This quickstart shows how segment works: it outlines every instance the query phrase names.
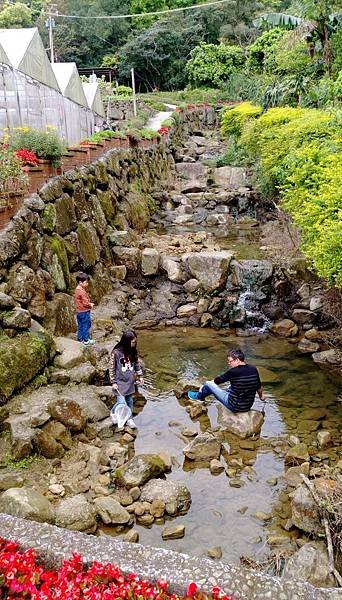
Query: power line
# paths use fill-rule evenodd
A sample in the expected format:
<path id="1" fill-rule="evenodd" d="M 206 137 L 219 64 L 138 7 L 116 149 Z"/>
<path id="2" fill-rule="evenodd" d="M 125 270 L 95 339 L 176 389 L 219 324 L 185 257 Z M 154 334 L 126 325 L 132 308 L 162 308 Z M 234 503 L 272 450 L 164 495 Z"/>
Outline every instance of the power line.
<path id="1" fill-rule="evenodd" d="M 129 18 L 142 18 L 150 16 L 155 16 L 174 13 L 189 10 L 199 9 L 223 4 L 232 1 L 230 0 L 215 0 L 215 1 L 187 7 L 164 10 L 145 13 L 132 14 L 122 15 L 105 15 L 97 16 L 89 15 L 85 16 L 81 15 L 69 15 L 63 14 L 56 12 L 48 12 L 45 14 L 55 17 L 55 18 L 60 17 L 72 19 L 96 19 L 100 20 L 109 19 L 111 20 Z"/>

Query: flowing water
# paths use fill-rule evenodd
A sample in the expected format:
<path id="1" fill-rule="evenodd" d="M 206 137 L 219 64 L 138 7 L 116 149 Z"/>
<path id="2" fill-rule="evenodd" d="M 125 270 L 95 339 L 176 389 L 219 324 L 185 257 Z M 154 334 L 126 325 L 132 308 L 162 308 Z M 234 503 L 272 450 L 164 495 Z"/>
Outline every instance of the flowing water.
<path id="1" fill-rule="evenodd" d="M 337 402 L 338 386 L 329 380 L 326 375 L 315 367 L 311 359 L 300 356 L 294 345 L 286 341 L 268 338 L 252 337 L 237 340 L 245 352 L 248 360 L 259 368 L 267 395 L 266 416 L 261 438 L 255 450 L 242 450 L 236 437 L 225 434 L 225 448 L 230 447 L 230 454 L 224 452 L 221 461 L 226 467 L 232 459 L 242 458 L 246 466 L 241 475 L 244 485 L 239 488 L 230 487 L 226 472 L 212 476 L 208 463 L 195 463 L 184 458 L 182 450 L 188 441 L 180 432 L 185 427 L 204 431 L 217 425 L 217 405 L 214 400 L 209 406 L 208 416 L 192 421 L 185 409 L 188 401 L 176 398 L 173 389 L 178 379 L 184 377 L 191 380 L 212 378 L 226 369 L 226 349 L 237 345 L 236 337 L 231 334 L 191 328 L 183 329 L 179 328 L 139 332 L 139 348 L 146 367 L 146 382 L 143 392 L 148 401 L 136 419 L 139 430 L 135 444 L 135 453 L 167 451 L 173 459 L 173 468 L 168 478 L 185 483 L 191 493 L 193 503 L 188 513 L 175 519 L 173 523 L 185 525 L 186 530 L 184 539 L 164 542 L 161 537 L 162 524 L 148 528 L 138 525 L 141 543 L 165 547 L 195 555 L 205 555 L 208 547 L 221 546 L 224 560 L 236 563 L 241 555 L 253 556 L 260 560 L 267 552 L 266 534 L 278 531 L 288 518 L 288 499 L 284 498 L 282 476 L 284 467 L 278 441 L 286 434 L 297 434 L 303 442 L 312 443 L 316 438 L 316 431 L 309 430 L 320 428 L 329 429 L 337 440 L 341 405 Z M 317 450 L 317 465 L 337 459 L 337 446 L 329 452 Z M 274 521 L 266 526 L 251 515 L 257 511 L 272 512 Z M 308 409 L 324 409 L 324 417 L 319 421 L 310 420 Z M 278 478 L 276 486 L 266 482 L 271 478 Z M 254 406 L 260 409 L 262 403 L 258 399 Z"/>

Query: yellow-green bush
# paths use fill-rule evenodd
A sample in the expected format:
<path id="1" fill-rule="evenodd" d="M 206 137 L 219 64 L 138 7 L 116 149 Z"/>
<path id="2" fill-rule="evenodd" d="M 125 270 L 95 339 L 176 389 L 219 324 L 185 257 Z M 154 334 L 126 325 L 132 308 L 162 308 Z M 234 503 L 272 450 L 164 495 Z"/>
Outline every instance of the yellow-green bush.
<path id="1" fill-rule="evenodd" d="M 258 117 L 262 112 L 262 107 L 248 102 L 244 102 L 232 108 L 227 108 L 222 115 L 221 126 L 221 132 L 223 136 L 239 136 L 241 133 L 243 125 L 249 120 Z"/>
<path id="2" fill-rule="evenodd" d="M 249 161 L 254 161 L 258 167 L 259 177 L 263 190 L 271 196 L 279 196 L 283 207 L 292 217 L 295 224 L 300 228 L 302 235 L 302 249 L 319 275 L 327 279 L 330 284 L 342 286 L 342 142 L 341 129 L 342 111 L 326 112 L 321 110 L 284 107 L 271 109 L 257 118 L 245 122 L 237 145 L 243 149 Z"/>

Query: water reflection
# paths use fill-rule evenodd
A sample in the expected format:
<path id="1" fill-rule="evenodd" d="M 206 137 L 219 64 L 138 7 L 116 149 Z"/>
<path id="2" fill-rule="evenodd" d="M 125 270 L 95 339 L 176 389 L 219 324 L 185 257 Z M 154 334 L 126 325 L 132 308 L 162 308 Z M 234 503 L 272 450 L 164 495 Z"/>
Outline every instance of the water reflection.
<path id="1" fill-rule="evenodd" d="M 209 547 L 218 545 L 222 547 L 224 560 L 237 562 L 241 555 L 255 556 L 259 561 L 267 550 L 265 525 L 252 516 L 256 511 L 270 512 L 274 506 L 278 511 L 278 527 L 280 517 L 284 519 L 288 511 L 288 500 L 279 496 L 282 489 L 283 458 L 277 455 L 278 438 L 287 433 L 295 433 L 304 441 L 311 443 L 316 439 L 317 429 L 328 425 L 333 435 L 338 436 L 339 404 L 336 400 L 338 389 L 308 358 L 299 356 L 293 344 L 282 340 L 250 338 L 239 339 L 226 332 L 186 328 L 139 332 L 139 347 L 147 368 L 145 394 L 148 402 L 136 419 L 139 430 L 135 445 L 135 453 L 167 451 L 172 457 L 173 468 L 168 477 L 186 484 L 192 494 L 192 504 L 188 514 L 176 518 L 176 523 L 185 525 L 186 533 L 183 539 L 164 542 L 161 537 L 162 524 L 147 528 L 137 525 L 141 543 L 162 546 L 196 555 L 204 555 Z M 189 380 L 212 378 L 226 369 L 226 348 L 240 345 L 246 353 L 247 360 L 261 368 L 267 397 L 266 418 L 262 431 L 262 439 L 249 448 L 232 436 L 223 433 L 220 438 L 231 449 L 220 457 L 222 464 L 233 473 L 235 468 L 242 484 L 240 488 L 231 487 L 226 472 L 213 476 L 206 462 L 196 464 L 184 458 L 182 451 L 188 440 L 181 432 L 186 427 L 199 431 L 217 427 L 217 404 L 213 401 L 208 407 L 208 415 L 192 421 L 185 409 L 187 402 L 176 398 L 172 390 L 178 379 L 184 377 Z M 318 407 L 323 410 L 320 414 L 309 411 Z M 241 467 L 237 469 L 233 459 L 240 461 Z M 262 404 L 258 399 L 254 407 L 261 408 Z"/>

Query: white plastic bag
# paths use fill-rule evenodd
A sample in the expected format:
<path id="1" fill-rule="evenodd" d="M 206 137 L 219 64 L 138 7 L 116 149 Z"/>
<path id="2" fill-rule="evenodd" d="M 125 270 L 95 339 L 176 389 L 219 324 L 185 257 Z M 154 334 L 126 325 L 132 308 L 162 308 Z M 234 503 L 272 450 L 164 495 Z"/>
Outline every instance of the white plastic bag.
<path id="1" fill-rule="evenodd" d="M 112 421 L 113 425 L 117 425 L 119 429 L 123 428 L 125 424 L 132 416 L 132 412 L 130 408 L 129 408 L 127 404 L 122 403 L 122 404 L 117 405 L 115 409 L 113 407 L 110 414 Z"/>

